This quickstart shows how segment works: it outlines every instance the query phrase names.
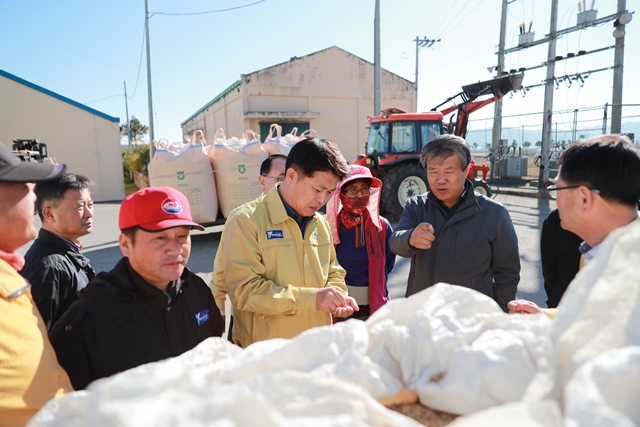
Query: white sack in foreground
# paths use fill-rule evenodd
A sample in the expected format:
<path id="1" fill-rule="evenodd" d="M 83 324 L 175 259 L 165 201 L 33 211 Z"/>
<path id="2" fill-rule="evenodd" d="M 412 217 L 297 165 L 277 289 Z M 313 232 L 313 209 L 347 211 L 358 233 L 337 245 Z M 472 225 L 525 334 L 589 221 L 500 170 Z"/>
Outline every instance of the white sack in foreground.
<path id="1" fill-rule="evenodd" d="M 535 374 L 548 365 L 549 342 L 547 337 L 550 321 L 543 316 L 506 316 L 489 297 L 464 288 L 440 284 L 410 298 L 394 301 L 376 313 L 369 322 L 351 321 L 327 327 L 313 329 L 291 340 L 273 340 L 257 343 L 243 350 L 221 339 L 212 338 L 179 357 L 142 366 L 90 385 L 87 392 L 71 394 L 50 403 L 32 420 L 31 426 L 77 426 L 152 425 L 244 425 L 254 421 L 264 425 L 416 425 L 413 421 L 378 404 L 376 399 L 395 395 L 403 387 L 417 392 L 423 403 L 433 408 L 458 413 L 467 413 L 508 401 L 518 400 Z"/>
<path id="2" fill-rule="evenodd" d="M 580 366 L 608 350 L 627 346 L 640 345 L 640 263 L 640 219 L 623 228 L 616 230 L 607 237 L 599 249 L 597 257 L 587 266 L 580 271 L 568 288 L 559 305 L 559 313 L 553 321 L 550 335 L 557 353 L 557 364 L 556 375 L 550 376 L 545 371 L 539 374 L 527 392 L 528 399 L 535 400 L 546 398 L 560 399 L 567 381 Z"/>
<path id="3" fill-rule="evenodd" d="M 640 313 L 640 222 L 636 221 L 630 225 L 611 234 L 603 243 L 595 260 L 586 268 L 582 270 L 571 284 L 560 304 L 560 313 L 552 323 L 551 335 L 557 352 L 557 374 L 550 375 L 554 370 L 538 374 L 527 391 L 525 401 L 499 406 L 457 419 L 450 427 L 553 426 L 582 427 L 616 426 L 621 427 L 640 426 L 640 406 L 637 401 L 640 394 L 640 332 L 638 328 Z"/>
<path id="4" fill-rule="evenodd" d="M 589 372 L 604 372 L 595 358 L 609 349 L 640 344 L 637 331 L 640 309 L 640 276 L 636 273 L 640 260 L 640 223 L 614 234 L 604 242 L 597 259 L 577 276 L 561 305 L 561 315 L 552 322 L 542 315 L 505 315 L 490 298 L 465 288 L 440 284 L 407 299 L 395 300 L 374 314 L 368 322 L 351 321 L 332 326 L 313 329 L 293 339 L 261 342 L 242 350 L 221 339 L 212 338 L 179 357 L 146 365 L 91 384 L 88 392 L 73 393 L 48 403 L 35 417 L 29 426 L 173 426 L 246 425 L 291 426 L 321 425 L 326 426 L 413 426 L 417 423 L 382 406 L 374 400 L 397 393 L 403 386 L 418 393 L 424 405 L 454 413 L 472 415 L 458 419 L 455 426 L 546 425 L 598 425 L 593 418 L 575 421 L 572 408 L 587 397 L 604 396 L 589 400 L 593 414 L 613 408 L 640 426 L 638 413 L 626 413 L 633 405 L 613 405 L 605 385 Z M 623 378 L 638 369 L 630 356 L 615 365 L 615 374 Z M 594 378 L 592 386 L 571 386 L 573 380 Z M 587 362 L 596 364 L 584 376 L 575 371 Z M 580 393 L 585 390 L 601 390 L 586 396 Z M 516 403 L 508 403 L 522 400 L 525 389 L 529 400 Z M 637 388 L 628 392 L 637 397 Z"/>

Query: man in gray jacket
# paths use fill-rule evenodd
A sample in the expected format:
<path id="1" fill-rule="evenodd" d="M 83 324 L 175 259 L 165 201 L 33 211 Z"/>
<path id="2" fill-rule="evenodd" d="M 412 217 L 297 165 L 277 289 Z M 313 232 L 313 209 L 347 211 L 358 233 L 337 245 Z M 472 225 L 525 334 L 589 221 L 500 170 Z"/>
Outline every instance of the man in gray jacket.
<path id="1" fill-rule="evenodd" d="M 520 264 L 517 237 L 507 209 L 501 204 L 474 192 L 471 181 L 466 178 L 469 171 L 471 156 L 466 140 L 453 135 L 440 135 L 423 146 L 420 163 L 426 168 L 430 192 L 409 199 L 389 243 L 392 251 L 401 256 L 412 258 L 406 293 L 408 297 L 439 282 L 469 287 L 491 297 L 506 311 L 508 302 L 514 299 L 519 280 Z"/>

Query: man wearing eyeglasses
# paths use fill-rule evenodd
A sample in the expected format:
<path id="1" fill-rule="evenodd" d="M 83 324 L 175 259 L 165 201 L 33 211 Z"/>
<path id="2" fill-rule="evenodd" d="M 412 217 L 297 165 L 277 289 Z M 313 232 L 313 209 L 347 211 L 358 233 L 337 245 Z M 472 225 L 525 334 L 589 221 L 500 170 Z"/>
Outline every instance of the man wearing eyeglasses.
<path id="1" fill-rule="evenodd" d="M 263 193 L 264 194 L 268 193 L 275 185 L 275 184 L 283 181 L 285 177 L 285 168 L 286 156 L 282 154 L 273 154 L 262 162 L 260 169 L 259 183 Z"/>
<path id="2" fill-rule="evenodd" d="M 584 263 L 587 264 L 597 255 L 600 245 L 611 232 L 619 228 L 627 226 L 638 219 L 638 202 L 640 198 L 640 150 L 625 135 L 604 135 L 574 143 L 560 156 L 558 177 L 554 185 L 548 187 L 549 195 L 556 200 L 562 227 L 574 233 L 584 240 L 580 247 Z M 544 311 L 534 303 L 524 300 L 509 302 L 510 313 L 539 313 Z M 555 311 L 544 310 L 552 317 Z"/>
<path id="3" fill-rule="evenodd" d="M 430 192 L 408 199 L 400 219 L 389 241 L 391 250 L 402 257 L 412 258 L 406 293 L 407 297 L 440 282 L 471 288 L 494 299 L 505 312 L 508 302 L 514 300 L 519 279 L 520 265 L 517 236 L 507 209 L 498 202 L 474 192 L 471 181 L 467 179 L 471 158 L 470 149 L 464 139 L 454 135 L 441 135 L 428 142 L 423 148 L 421 154 L 421 163 L 425 167 L 430 188 Z"/>

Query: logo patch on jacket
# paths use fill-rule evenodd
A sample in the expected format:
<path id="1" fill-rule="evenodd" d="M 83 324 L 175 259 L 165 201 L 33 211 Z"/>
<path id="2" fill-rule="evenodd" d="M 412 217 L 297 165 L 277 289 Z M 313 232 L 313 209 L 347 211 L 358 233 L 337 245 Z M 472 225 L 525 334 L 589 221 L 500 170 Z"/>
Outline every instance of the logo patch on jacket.
<path id="1" fill-rule="evenodd" d="M 269 230 L 267 231 L 266 232 L 267 238 L 268 240 L 278 238 L 284 238 L 282 230 Z"/>
<path id="2" fill-rule="evenodd" d="M 209 310 L 207 309 L 203 309 L 203 310 L 195 314 L 198 326 L 201 326 L 209 320 Z"/>

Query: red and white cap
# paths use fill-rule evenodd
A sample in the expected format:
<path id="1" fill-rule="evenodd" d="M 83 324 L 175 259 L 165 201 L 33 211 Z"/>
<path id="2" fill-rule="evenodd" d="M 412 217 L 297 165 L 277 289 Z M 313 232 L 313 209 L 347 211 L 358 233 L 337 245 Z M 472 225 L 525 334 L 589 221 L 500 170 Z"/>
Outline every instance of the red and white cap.
<path id="1" fill-rule="evenodd" d="M 136 226 L 148 231 L 159 231 L 180 226 L 187 226 L 200 230 L 205 228 L 193 221 L 188 200 L 180 191 L 169 187 L 149 187 L 138 191 L 126 197 L 120 206 L 119 219 L 119 226 L 120 230 Z"/>

